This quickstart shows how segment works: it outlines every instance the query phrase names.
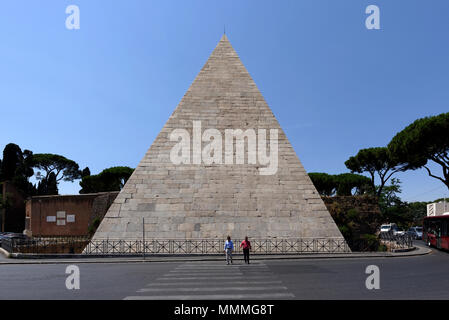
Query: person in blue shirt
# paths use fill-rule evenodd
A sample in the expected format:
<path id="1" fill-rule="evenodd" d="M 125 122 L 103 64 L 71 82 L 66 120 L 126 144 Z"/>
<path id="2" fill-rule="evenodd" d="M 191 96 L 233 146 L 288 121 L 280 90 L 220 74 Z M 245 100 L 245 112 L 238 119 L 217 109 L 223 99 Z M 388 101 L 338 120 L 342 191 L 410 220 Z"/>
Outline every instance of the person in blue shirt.
<path id="1" fill-rule="evenodd" d="M 228 236 L 224 246 L 224 250 L 226 254 L 226 261 L 228 266 L 230 262 L 232 265 L 232 252 L 234 249 L 234 245 L 232 241 L 230 236 Z"/>

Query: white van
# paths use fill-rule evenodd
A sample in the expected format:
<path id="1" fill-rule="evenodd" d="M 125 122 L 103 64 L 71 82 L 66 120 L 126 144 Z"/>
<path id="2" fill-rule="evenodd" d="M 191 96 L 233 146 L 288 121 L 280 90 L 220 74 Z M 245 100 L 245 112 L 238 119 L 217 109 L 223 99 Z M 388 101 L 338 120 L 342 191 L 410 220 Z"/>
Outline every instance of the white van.
<path id="1" fill-rule="evenodd" d="M 399 229 L 395 223 L 391 223 L 389 224 L 382 224 L 380 230 L 381 233 L 388 232 L 390 232 L 394 234 L 395 235 L 399 230 Z"/>

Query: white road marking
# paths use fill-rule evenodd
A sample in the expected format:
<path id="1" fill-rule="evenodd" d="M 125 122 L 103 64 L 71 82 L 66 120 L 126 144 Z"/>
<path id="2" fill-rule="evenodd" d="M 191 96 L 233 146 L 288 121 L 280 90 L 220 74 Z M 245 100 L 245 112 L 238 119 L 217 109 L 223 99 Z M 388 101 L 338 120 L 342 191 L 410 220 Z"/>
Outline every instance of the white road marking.
<path id="1" fill-rule="evenodd" d="M 267 265 L 260 263 L 249 265 L 244 264 L 224 265 L 221 263 L 205 265 L 200 263 L 186 263 L 178 266 L 136 292 L 147 295 L 125 297 L 129 300 L 182 300 L 249 299 L 278 299 L 295 298 L 294 294 L 285 291 L 288 290 L 270 269 Z M 233 293 L 219 294 L 224 291 Z"/>
<path id="2" fill-rule="evenodd" d="M 212 295 L 208 294 L 204 295 L 182 295 L 144 296 L 131 296 L 125 297 L 125 300 L 222 300 L 245 299 L 249 300 L 250 299 L 254 300 L 259 299 L 277 299 L 294 298 L 295 296 L 291 293 L 264 293 L 260 294 L 222 294 Z"/>
<path id="3" fill-rule="evenodd" d="M 191 282 L 186 282 L 176 283 L 168 282 L 164 283 L 156 282 L 155 283 L 151 283 L 146 286 L 149 287 L 154 287 L 175 286 L 195 286 L 202 285 L 210 287 L 211 283 Z M 221 283 L 229 285 L 239 284 L 244 285 L 244 284 L 248 285 L 253 284 L 253 285 L 268 284 L 280 284 L 283 282 L 278 280 L 279 281 L 226 281 Z M 215 286 L 219 283 L 214 283 Z"/>
<path id="4" fill-rule="evenodd" d="M 216 280 L 227 280 L 240 279 L 244 280 L 255 279 L 260 279 L 273 278 L 269 276 L 233 276 L 229 275 L 231 276 L 219 276 L 213 277 L 215 276 L 189 277 L 163 277 L 156 279 L 159 281 L 169 281 L 174 280 L 172 281 L 185 280 L 211 280 L 209 279 Z"/>
<path id="5" fill-rule="evenodd" d="M 228 290 L 239 291 L 243 291 L 266 290 L 287 290 L 287 287 L 283 286 L 265 286 L 253 287 L 249 286 L 241 287 L 228 287 L 224 286 L 222 287 L 202 287 L 180 288 L 144 288 L 137 291 L 138 292 L 148 292 L 171 291 L 188 292 L 211 291 L 224 291 Z"/>
<path id="6" fill-rule="evenodd" d="M 168 274 L 164 274 L 163 277 L 191 277 L 204 276 L 204 273 L 172 273 Z M 213 276 L 218 277 L 225 276 L 223 275 L 225 274 L 221 273 L 212 274 L 214 273 L 208 273 L 207 275 L 212 277 Z M 231 276 L 243 276 L 243 273 L 233 272 Z"/>
<path id="7" fill-rule="evenodd" d="M 266 266 L 241 265 L 224 265 L 220 266 L 211 266 L 207 267 L 199 266 L 179 266 L 175 268 L 175 269 L 179 270 L 184 269 L 206 270 L 221 269 L 225 270 L 229 270 L 231 268 L 254 269 L 252 270 L 268 269 L 268 267 Z"/>

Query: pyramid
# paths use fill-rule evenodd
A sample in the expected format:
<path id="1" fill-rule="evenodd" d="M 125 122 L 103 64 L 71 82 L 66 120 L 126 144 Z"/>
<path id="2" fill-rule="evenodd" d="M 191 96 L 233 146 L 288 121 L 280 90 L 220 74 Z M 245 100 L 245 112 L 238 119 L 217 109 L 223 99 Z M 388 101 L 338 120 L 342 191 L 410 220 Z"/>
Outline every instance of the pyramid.
<path id="1" fill-rule="evenodd" d="M 146 239 L 224 239 L 228 234 L 237 239 L 247 236 L 253 239 L 290 239 L 294 238 L 335 239 L 344 240 L 278 122 L 249 74 L 224 34 L 220 41 L 171 116 L 125 185 L 108 211 L 95 234 L 92 240 L 115 239 L 142 239 L 144 217 Z M 170 155 L 177 142 L 170 139 L 171 133 L 180 128 L 194 137 L 194 122 L 201 124 L 201 130 L 215 129 L 222 133 L 229 129 L 254 129 L 257 134 L 259 129 L 266 129 L 268 149 L 271 130 L 277 130 L 278 155 L 276 172 L 270 174 L 262 173 L 260 163 L 250 163 L 250 158 L 255 155 L 249 151 L 244 163 L 207 163 L 199 161 L 192 155 L 187 163 L 174 163 Z M 228 153 L 223 146 L 221 157 L 234 156 L 236 151 Z M 199 144 L 203 148 L 207 143 L 203 141 Z"/>

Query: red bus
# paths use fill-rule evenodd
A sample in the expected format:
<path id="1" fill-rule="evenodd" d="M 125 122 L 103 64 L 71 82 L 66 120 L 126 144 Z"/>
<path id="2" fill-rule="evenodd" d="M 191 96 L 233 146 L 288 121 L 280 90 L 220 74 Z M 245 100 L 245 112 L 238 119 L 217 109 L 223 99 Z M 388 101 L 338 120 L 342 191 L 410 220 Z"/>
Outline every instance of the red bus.
<path id="1" fill-rule="evenodd" d="M 423 241 L 425 241 L 428 246 L 433 246 L 439 249 L 444 249 L 449 250 L 449 215 L 444 215 L 440 216 L 433 216 L 425 217 L 423 221 Z"/>

